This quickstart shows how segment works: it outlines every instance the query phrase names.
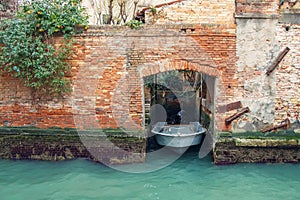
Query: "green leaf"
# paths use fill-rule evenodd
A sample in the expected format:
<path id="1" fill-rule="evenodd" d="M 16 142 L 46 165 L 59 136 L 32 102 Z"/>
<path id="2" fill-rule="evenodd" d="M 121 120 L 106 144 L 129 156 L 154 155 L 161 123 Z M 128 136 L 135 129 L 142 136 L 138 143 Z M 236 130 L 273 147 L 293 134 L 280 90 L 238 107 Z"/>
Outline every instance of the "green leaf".
<path id="1" fill-rule="evenodd" d="M 30 87 L 36 91 L 41 93 L 55 95 L 60 95 L 71 90 L 69 81 L 64 77 L 65 73 L 69 71 L 70 67 L 66 60 L 72 53 L 72 42 L 70 39 L 73 34 L 75 34 L 74 29 L 78 24 L 87 25 L 87 15 L 83 7 L 81 7 L 81 0 L 32 0 L 30 4 L 22 5 L 15 19 L 2 21 L 0 23 L 0 71 L 9 73 L 11 76 L 19 78 L 25 81 L 26 86 Z M 60 47 L 54 46 L 52 37 L 59 32 L 64 34 L 64 42 Z"/>

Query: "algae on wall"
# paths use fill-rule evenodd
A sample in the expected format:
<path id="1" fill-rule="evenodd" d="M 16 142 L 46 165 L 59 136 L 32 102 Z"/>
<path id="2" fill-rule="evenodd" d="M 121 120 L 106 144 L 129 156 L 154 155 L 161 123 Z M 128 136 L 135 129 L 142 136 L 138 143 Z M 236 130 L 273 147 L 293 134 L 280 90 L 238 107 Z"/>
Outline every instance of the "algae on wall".
<path id="1" fill-rule="evenodd" d="M 102 132 L 97 134 L 96 132 L 88 131 L 82 133 L 84 136 L 77 134 L 76 130 L 72 129 L 68 130 L 58 129 L 50 129 L 24 128 L 13 127 L 15 128 L 3 127 L 0 130 L 0 158 L 11 159 L 47 160 L 61 160 L 81 158 L 90 159 L 99 162 L 110 164 L 121 164 L 139 162 L 143 162 L 145 159 L 146 144 L 145 139 L 141 137 L 131 136 L 123 133 L 119 130 L 107 130 L 106 134 Z"/>

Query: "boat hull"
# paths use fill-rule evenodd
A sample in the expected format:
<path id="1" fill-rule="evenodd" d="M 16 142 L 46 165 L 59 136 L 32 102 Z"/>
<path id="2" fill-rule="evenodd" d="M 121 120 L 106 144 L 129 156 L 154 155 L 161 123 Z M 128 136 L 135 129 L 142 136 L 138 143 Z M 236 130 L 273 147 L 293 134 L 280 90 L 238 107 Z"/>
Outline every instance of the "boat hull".
<path id="1" fill-rule="evenodd" d="M 159 145 L 172 147 L 176 147 L 180 148 L 192 146 L 200 144 L 204 135 L 206 131 L 206 129 L 202 127 L 200 123 L 198 122 L 190 122 L 190 124 L 186 125 L 168 125 L 164 122 L 158 122 L 154 127 L 151 132 L 155 134 L 155 136 L 156 140 Z"/>
<path id="2" fill-rule="evenodd" d="M 169 136 L 157 134 L 155 134 L 155 137 L 158 144 L 163 146 L 178 147 L 187 147 L 200 144 L 201 141 L 203 137 L 203 133 L 199 133 L 201 134 L 190 136 L 181 136 L 183 137 L 177 136 Z"/>

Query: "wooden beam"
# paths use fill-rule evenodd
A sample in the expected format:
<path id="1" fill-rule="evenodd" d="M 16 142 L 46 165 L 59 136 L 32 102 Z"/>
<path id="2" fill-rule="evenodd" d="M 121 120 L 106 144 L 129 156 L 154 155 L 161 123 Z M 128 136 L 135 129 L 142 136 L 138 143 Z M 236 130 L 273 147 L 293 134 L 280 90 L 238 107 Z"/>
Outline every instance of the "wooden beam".
<path id="1" fill-rule="evenodd" d="M 225 123 L 227 127 L 233 120 L 234 120 L 239 117 L 248 112 L 250 112 L 250 109 L 247 107 L 240 110 L 240 111 L 225 119 Z"/>
<path id="2" fill-rule="evenodd" d="M 273 126 L 268 127 L 262 130 L 263 133 L 269 132 L 275 130 L 280 129 L 278 128 L 282 128 L 286 129 L 290 127 L 290 121 L 287 117 L 287 119 L 283 120 L 279 125 Z"/>
<path id="3" fill-rule="evenodd" d="M 266 74 L 269 76 L 275 69 L 279 64 L 285 56 L 289 51 L 291 49 L 288 47 L 286 47 L 278 56 L 267 70 Z"/>
<path id="4" fill-rule="evenodd" d="M 233 110 L 237 109 L 242 108 L 242 104 L 241 101 L 237 101 L 237 102 L 230 103 L 226 105 L 220 106 L 217 108 L 217 110 L 219 113 L 223 113 Z"/>
<path id="5" fill-rule="evenodd" d="M 202 107 L 203 111 L 207 114 L 212 114 L 211 110 L 209 110 L 206 106 L 202 105 Z"/>

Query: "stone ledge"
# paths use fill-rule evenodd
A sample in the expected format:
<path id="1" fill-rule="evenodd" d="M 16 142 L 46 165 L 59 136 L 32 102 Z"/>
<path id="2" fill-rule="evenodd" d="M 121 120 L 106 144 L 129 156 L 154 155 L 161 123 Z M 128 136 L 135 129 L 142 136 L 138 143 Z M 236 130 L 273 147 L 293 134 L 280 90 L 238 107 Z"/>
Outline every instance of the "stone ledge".
<path id="1" fill-rule="evenodd" d="M 102 36 L 111 37 L 117 37 L 115 36 L 124 37 L 154 37 L 169 36 L 167 37 L 176 36 L 183 36 L 190 35 L 194 36 L 201 35 L 224 35 L 235 36 L 235 33 L 232 33 L 232 30 L 236 28 L 226 25 L 203 23 L 193 24 L 183 23 L 181 24 L 162 24 L 148 25 L 144 25 L 139 29 L 134 30 L 129 27 L 125 26 L 116 26 L 112 25 L 102 26 L 92 26 L 86 31 L 82 33 L 77 35 L 76 37 L 98 37 Z"/>
<path id="2" fill-rule="evenodd" d="M 143 131 L 137 130 L 132 130 L 112 129 L 108 128 L 104 129 L 78 130 L 80 129 L 72 128 L 64 128 L 66 129 L 58 128 L 52 128 L 44 129 L 33 127 L 0 127 L 0 138 L 2 134 L 3 135 L 16 135 L 39 136 L 37 135 L 44 136 L 69 136 L 67 135 L 74 136 L 99 136 L 120 137 L 136 137 L 141 138 L 145 137 Z"/>
<path id="3" fill-rule="evenodd" d="M 300 140 L 296 139 L 249 139 L 233 138 L 234 141 L 236 146 L 247 147 L 300 147 Z"/>
<path id="4" fill-rule="evenodd" d="M 213 151 L 214 163 L 218 165 L 228 164 L 247 163 L 300 163 L 300 148 L 299 139 L 249 139 L 226 137 L 221 137 L 216 143 Z"/>
<path id="5" fill-rule="evenodd" d="M 279 17 L 279 15 L 275 14 L 270 14 L 254 13 L 235 13 L 235 16 L 233 16 L 237 19 L 278 19 Z"/>
<path id="6" fill-rule="evenodd" d="M 288 13 L 281 13 L 281 16 L 279 18 L 279 23 L 286 24 L 300 24 L 300 13 L 292 13 L 286 12 Z"/>
<path id="7" fill-rule="evenodd" d="M 26 133 L 18 133 L 14 134 L 12 133 L 6 134 L 2 133 L 0 136 L 0 158 L 18 160 L 46 160 L 53 161 L 66 160 L 80 158 L 89 159 L 106 164 L 123 164 L 144 162 L 146 154 L 146 141 L 144 138 L 117 136 L 110 136 L 98 135 L 86 136 L 83 138 L 73 134 L 51 134 L 53 135 Z"/>

